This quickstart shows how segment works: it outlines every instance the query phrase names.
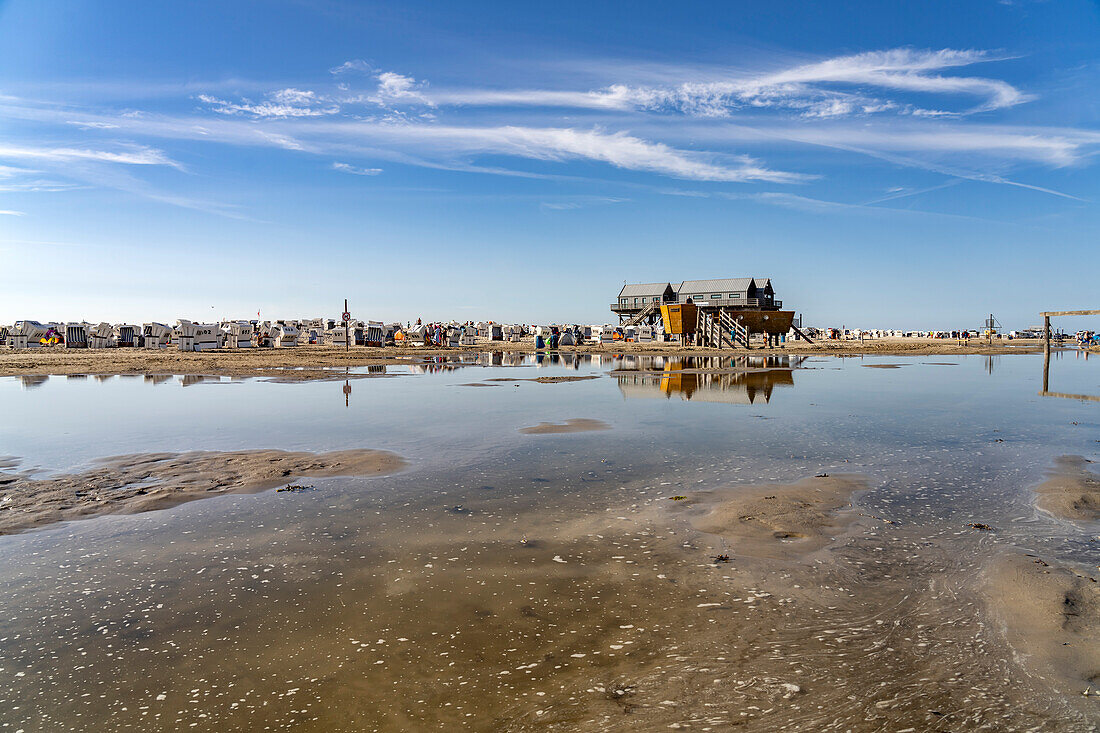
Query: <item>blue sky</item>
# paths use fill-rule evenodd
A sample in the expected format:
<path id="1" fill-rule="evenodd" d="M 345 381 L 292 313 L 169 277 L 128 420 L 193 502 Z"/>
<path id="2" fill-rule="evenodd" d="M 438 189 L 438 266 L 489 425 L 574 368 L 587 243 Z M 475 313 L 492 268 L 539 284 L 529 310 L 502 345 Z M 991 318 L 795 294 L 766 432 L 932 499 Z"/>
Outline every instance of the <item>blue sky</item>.
<path id="1" fill-rule="evenodd" d="M 816 325 L 919 328 L 975 327 L 991 311 L 1009 328 L 1036 323 L 1039 310 L 1099 307 L 1100 12 L 1095 2 L 1007 0 L 894 3 L 337 2 L 333 0 L 162 3 L 0 0 L 0 324 L 26 318 L 124 321 L 337 315 L 346 296 L 357 318 L 605 322 L 621 283 L 754 275 L 772 277 L 778 296 Z"/>

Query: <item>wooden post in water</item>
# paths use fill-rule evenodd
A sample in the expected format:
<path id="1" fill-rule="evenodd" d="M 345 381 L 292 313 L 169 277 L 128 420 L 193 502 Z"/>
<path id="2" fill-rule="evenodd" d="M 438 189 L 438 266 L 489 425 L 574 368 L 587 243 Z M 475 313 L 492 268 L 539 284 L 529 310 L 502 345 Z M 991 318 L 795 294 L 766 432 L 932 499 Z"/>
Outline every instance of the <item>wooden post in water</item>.
<path id="1" fill-rule="evenodd" d="M 1049 373 L 1050 355 L 1049 346 L 1044 352 L 1043 379 L 1043 385 L 1042 389 L 1044 393 L 1049 392 Z"/>
<path id="2" fill-rule="evenodd" d="M 1047 360 L 1049 360 L 1051 337 L 1050 315 L 1044 315 L 1044 351 Z M 1046 390 L 1046 386 L 1044 386 L 1044 391 Z"/>

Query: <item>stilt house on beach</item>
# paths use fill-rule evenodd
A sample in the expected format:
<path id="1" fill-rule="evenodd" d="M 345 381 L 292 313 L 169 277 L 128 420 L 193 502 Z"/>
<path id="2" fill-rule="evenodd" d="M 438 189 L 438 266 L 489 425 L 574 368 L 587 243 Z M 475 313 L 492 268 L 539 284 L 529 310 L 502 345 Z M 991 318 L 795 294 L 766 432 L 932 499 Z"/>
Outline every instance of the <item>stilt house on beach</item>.
<path id="1" fill-rule="evenodd" d="M 782 301 L 776 299 L 770 278 L 744 277 L 733 278 L 681 281 L 678 286 L 670 282 L 661 283 L 625 284 L 611 309 L 624 327 L 664 323 L 665 331 L 702 346 L 748 345 L 751 333 L 765 334 L 769 340 L 787 333 L 793 323 L 794 311 L 784 311 Z"/>

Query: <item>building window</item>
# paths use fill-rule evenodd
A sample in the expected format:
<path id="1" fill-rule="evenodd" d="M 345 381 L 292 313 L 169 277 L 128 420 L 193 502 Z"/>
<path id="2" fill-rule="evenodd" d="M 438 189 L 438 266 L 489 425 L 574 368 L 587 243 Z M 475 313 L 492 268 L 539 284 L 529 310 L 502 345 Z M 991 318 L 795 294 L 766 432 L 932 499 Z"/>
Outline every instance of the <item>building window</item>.
<path id="1" fill-rule="evenodd" d="M 739 299 L 740 297 L 740 293 L 734 293 L 729 296 L 732 299 Z"/>
<path id="2" fill-rule="evenodd" d="M 639 298 L 635 298 L 634 300 L 634 304 L 638 304 L 639 302 Z"/>
<path id="3" fill-rule="evenodd" d="M 659 297 L 655 297 L 651 299 L 653 300 L 651 301 L 655 302 L 659 302 L 660 300 L 660 298 Z"/>
<path id="4" fill-rule="evenodd" d="M 721 299 L 721 294 L 713 294 L 709 297 L 711 297 L 711 299 Z"/>

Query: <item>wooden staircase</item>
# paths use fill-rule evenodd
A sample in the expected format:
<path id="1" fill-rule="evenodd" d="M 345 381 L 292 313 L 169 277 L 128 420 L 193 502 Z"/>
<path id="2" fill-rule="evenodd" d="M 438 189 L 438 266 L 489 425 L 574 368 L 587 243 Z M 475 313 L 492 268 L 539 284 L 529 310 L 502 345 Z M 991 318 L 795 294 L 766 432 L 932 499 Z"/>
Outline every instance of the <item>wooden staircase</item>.
<path id="1" fill-rule="evenodd" d="M 797 327 L 792 324 L 791 328 L 800 338 L 804 339 L 807 343 L 812 345 L 814 342 L 807 336 Z"/>
<path id="2" fill-rule="evenodd" d="M 750 350 L 749 333 L 729 312 L 721 311 L 715 316 L 700 310 L 698 317 L 698 324 L 696 334 L 696 343 L 700 346 L 710 348 L 734 348 L 741 347 Z"/>
<path id="3" fill-rule="evenodd" d="M 653 315 L 655 310 L 659 315 L 661 303 L 656 301 L 651 301 L 639 312 L 626 321 L 622 326 L 636 326 L 642 324 L 644 320 Z"/>
<path id="4" fill-rule="evenodd" d="M 721 311 L 719 316 L 721 329 L 732 337 L 731 346 L 735 346 L 740 345 L 747 349 L 751 348 L 749 341 L 749 334 L 747 329 L 729 313 L 725 311 Z"/>

